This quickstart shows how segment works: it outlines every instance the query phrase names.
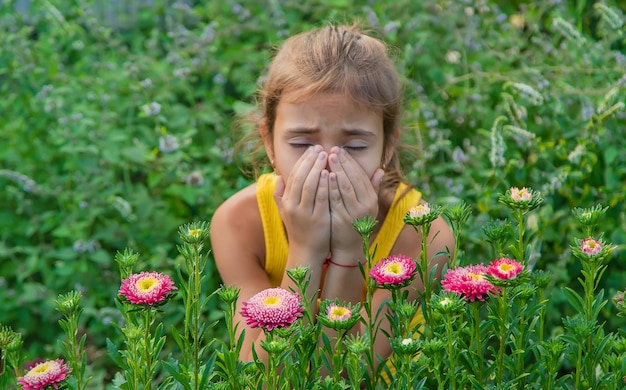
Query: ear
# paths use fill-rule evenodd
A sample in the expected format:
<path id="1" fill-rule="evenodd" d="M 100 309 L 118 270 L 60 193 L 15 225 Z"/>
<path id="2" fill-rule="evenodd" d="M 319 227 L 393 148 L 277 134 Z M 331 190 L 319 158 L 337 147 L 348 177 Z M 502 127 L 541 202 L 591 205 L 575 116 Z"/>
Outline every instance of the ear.
<path id="1" fill-rule="evenodd" d="M 273 166 L 274 157 L 273 138 L 265 122 L 262 122 L 259 126 L 260 135 L 263 141 L 266 152 L 269 159 Z"/>

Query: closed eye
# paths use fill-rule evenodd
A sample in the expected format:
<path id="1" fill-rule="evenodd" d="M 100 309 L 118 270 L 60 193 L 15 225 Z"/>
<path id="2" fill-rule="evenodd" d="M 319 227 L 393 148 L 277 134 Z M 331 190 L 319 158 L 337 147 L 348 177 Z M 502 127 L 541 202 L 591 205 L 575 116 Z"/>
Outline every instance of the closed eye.
<path id="1" fill-rule="evenodd" d="M 343 146 L 344 149 L 354 151 L 362 151 L 368 148 L 365 146 Z"/>
<path id="2" fill-rule="evenodd" d="M 314 145 L 307 143 L 290 143 L 289 145 L 294 148 L 298 149 L 303 148 L 307 148 Z"/>

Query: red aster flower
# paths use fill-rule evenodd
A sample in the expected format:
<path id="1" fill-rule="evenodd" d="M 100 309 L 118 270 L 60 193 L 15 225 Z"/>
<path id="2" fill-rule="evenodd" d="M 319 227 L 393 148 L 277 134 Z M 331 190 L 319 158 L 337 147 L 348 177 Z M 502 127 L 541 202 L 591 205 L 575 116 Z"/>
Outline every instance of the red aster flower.
<path id="1" fill-rule="evenodd" d="M 445 291 L 451 291 L 461 294 L 467 300 L 471 302 L 478 300 L 483 301 L 485 295 L 493 292 L 497 292 L 498 288 L 488 281 L 486 277 L 487 269 L 483 264 L 471 265 L 464 267 L 458 267 L 447 271 L 441 283 Z"/>
<path id="2" fill-rule="evenodd" d="M 298 318 L 303 316 L 304 307 L 301 304 L 301 299 L 298 295 L 281 288 L 270 288 L 257 293 L 246 302 L 242 302 L 242 308 L 241 313 L 246 319 L 246 323 L 252 327 L 261 327 L 266 331 L 270 331 L 275 328 L 282 327 L 287 328 Z"/>
<path id="3" fill-rule="evenodd" d="M 416 266 L 415 262 L 411 257 L 405 256 L 400 254 L 381 259 L 377 264 L 373 266 L 368 275 L 375 280 L 380 286 L 387 288 L 394 288 L 406 286 L 416 276 Z"/>
<path id="4" fill-rule="evenodd" d="M 487 273 L 492 275 L 502 280 L 508 280 L 514 278 L 522 272 L 523 267 L 518 261 L 507 258 L 501 258 L 496 260 L 495 260 L 488 266 Z"/>
<path id="5" fill-rule="evenodd" d="M 139 274 L 131 274 L 128 279 L 124 279 L 118 293 L 124 297 L 133 304 L 150 306 L 164 302 L 172 291 L 177 289 L 169 276 L 155 272 L 142 272 Z"/>

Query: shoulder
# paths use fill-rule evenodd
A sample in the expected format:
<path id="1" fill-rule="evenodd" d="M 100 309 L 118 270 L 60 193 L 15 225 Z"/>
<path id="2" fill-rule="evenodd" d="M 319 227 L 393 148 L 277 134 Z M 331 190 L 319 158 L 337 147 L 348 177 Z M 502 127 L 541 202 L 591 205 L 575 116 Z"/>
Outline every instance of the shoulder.
<path id="1" fill-rule="evenodd" d="M 231 226 L 245 226 L 250 220 L 259 219 L 259 214 L 256 196 L 256 184 L 252 184 L 244 188 L 227 199 L 217 208 L 212 218 L 211 224 L 213 229 L 217 227 L 221 228 Z"/>
<path id="2" fill-rule="evenodd" d="M 245 259 L 256 258 L 259 262 L 264 256 L 264 234 L 256 196 L 256 184 L 252 184 L 236 193 L 221 204 L 215 211 L 211 221 L 211 233 L 212 251 L 221 274 L 223 265 L 238 256 Z"/>

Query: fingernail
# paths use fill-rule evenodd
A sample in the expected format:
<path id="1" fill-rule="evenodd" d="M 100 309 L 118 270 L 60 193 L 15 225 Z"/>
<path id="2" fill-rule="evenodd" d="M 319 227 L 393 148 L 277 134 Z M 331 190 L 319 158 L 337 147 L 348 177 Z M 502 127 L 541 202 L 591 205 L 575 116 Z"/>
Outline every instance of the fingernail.
<path id="1" fill-rule="evenodd" d="M 314 151 L 317 153 L 319 153 L 323 150 L 321 146 L 322 145 L 315 145 L 314 147 Z"/>
<path id="2" fill-rule="evenodd" d="M 326 159 L 326 154 L 324 153 L 319 153 L 318 158 L 319 160 L 323 160 Z"/>

